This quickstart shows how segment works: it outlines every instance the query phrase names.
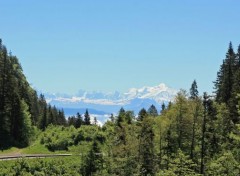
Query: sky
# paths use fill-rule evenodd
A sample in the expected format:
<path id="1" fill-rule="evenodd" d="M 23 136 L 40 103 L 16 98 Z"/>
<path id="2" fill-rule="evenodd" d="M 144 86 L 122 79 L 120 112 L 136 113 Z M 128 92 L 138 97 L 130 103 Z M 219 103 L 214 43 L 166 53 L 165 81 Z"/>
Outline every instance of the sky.
<path id="1" fill-rule="evenodd" d="M 133 87 L 139 88 L 143 86 L 155 86 L 161 83 L 165 83 L 170 87 L 177 89 L 182 88 L 188 90 L 195 78 L 198 84 L 199 92 L 207 91 L 211 93 L 213 89 L 213 82 L 228 48 L 229 42 L 232 41 L 235 51 L 240 43 L 240 15 L 239 11 L 240 1 L 236 0 L 203 0 L 199 1 L 191 0 L 123 0 L 119 1 L 107 0 L 44 0 L 40 1 L 24 0 L 0 0 L 0 37 L 9 50 L 18 57 L 28 81 L 37 89 L 45 92 L 74 94 L 81 90 L 110 92 L 117 90 L 123 92 Z"/>

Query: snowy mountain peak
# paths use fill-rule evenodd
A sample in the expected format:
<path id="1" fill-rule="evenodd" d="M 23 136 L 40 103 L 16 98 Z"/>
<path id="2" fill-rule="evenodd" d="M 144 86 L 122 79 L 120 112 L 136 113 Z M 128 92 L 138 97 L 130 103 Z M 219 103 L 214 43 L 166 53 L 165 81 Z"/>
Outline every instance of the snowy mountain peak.
<path id="1" fill-rule="evenodd" d="M 157 86 L 151 87 L 146 87 L 146 86 L 139 89 L 133 88 L 131 88 L 128 92 L 124 94 L 127 99 L 139 98 L 146 99 L 144 98 L 153 99 L 159 103 L 165 101 L 172 101 L 177 93 L 177 90 L 168 87 L 163 83 L 162 83 Z"/>
<path id="2" fill-rule="evenodd" d="M 105 93 L 97 91 L 90 92 L 81 90 L 75 95 L 59 94 L 45 94 L 47 102 L 58 107 L 65 108 L 90 108 L 107 112 L 116 112 L 121 107 L 126 107 L 130 110 L 139 110 L 139 108 L 148 108 L 152 103 L 159 107 L 162 102 L 166 102 L 173 101 L 177 93 L 177 90 L 170 88 L 163 83 L 160 84 L 152 87 L 148 86 L 145 86 L 141 88 L 131 88 L 125 93 L 121 93 L 116 91 L 112 92 Z"/>

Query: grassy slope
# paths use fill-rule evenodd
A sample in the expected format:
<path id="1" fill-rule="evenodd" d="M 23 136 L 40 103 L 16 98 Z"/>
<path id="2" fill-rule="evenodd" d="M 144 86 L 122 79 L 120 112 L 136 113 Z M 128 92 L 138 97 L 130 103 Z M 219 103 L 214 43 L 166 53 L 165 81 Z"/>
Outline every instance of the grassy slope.
<path id="1" fill-rule="evenodd" d="M 92 127 L 94 126 L 88 127 L 81 127 L 80 129 L 76 129 L 72 127 L 50 126 L 44 131 L 46 132 L 40 132 L 38 133 L 36 138 L 28 147 L 24 148 L 19 148 L 13 147 L 6 150 L 0 151 L 0 155 L 7 155 L 28 154 L 57 154 L 62 153 L 79 154 L 83 154 L 87 152 L 90 146 L 91 142 L 86 142 L 88 141 L 83 140 L 77 145 L 72 145 L 68 146 L 68 150 L 55 150 L 54 152 L 49 150 L 46 146 L 49 143 L 45 141 L 51 141 L 52 144 L 56 144 L 60 143 L 65 140 L 69 143 L 73 142 L 72 136 L 77 135 L 80 133 L 86 138 L 88 138 L 92 139 L 95 134 L 98 130 L 97 127 Z M 40 142 L 44 140 L 44 144 Z"/>

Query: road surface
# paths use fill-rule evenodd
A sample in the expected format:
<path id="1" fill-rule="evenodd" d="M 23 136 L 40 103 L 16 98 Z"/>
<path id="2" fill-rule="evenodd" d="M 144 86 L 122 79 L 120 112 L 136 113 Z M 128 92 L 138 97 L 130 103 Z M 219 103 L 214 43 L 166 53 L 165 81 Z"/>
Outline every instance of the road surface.
<path id="1" fill-rule="evenodd" d="M 15 155 L 0 155 L 0 161 L 9 160 L 15 160 L 21 158 L 33 159 L 34 158 L 46 158 L 61 157 L 65 157 L 72 156 L 72 154 L 17 154 Z"/>

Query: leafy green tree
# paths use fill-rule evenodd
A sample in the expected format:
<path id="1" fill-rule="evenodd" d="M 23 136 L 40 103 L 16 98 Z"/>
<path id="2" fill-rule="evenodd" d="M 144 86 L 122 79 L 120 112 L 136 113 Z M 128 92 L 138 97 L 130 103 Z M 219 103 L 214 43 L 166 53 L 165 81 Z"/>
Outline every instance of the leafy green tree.
<path id="1" fill-rule="evenodd" d="M 197 140 L 197 136 L 199 136 L 199 131 L 198 129 L 202 128 L 201 127 L 199 122 L 202 116 L 202 108 L 203 110 L 202 104 L 202 100 L 200 98 L 196 97 L 195 98 L 190 100 L 191 113 L 192 119 L 192 128 L 191 141 L 190 158 L 193 159 L 191 160 L 196 159 L 195 152 L 196 144 Z"/>
<path id="2" fill-rule="evenodd" d="M 223 153 L 222 155 L 218 157 L 214 160 L 211 161 L 208 168 L 207 169 L 207 175 L 216 175 L 223 176 L 221 175 L 231 176 L 235 176 L 240 174 L 240 166 L 238 162 L 235 159 L 233 155 L 230 151 Z"/>
<path id="3" fill-rule="evenodd" d="M 187 96 L 186 91 L 182 90 L 177 94 L 176 99 L 176 127 L 178 138 L 177 136 L 178 148 L 179 148 L 184 151 L 188 149 L 189 149 L 189 138 L 191 135 L 191 131 L 190 133 L 189 128 L 191 125 L 191 121 L 189 117 L 188 108 Z"/>
<path id="4" fill-rule="evenodd" d="M 171 161 L 169 165 L 169 169 L 168 170 L 172 172 L 177 176 L 194 176 L 198 175 L 195 171 L 197 165 L 187 156 L 180 150 L 178 150 L 176 158 L 172 160 Z"/>
<path id="5" fill-rule="evenodd" d="M 19 125 L 20 127 L 19 136 L 18 140 L 22 143 L 22 145 L 26 146 L 29 145 L 32 133 L 33 133 L 33 128 L 31 124 L 31 115 L 28 110 L 30 110 L 27 108 L 29 108 L 27 104 L 26 104 L 24 100 L 21 100 L 20 104 L 21 116 L 21 120 Z"/>

